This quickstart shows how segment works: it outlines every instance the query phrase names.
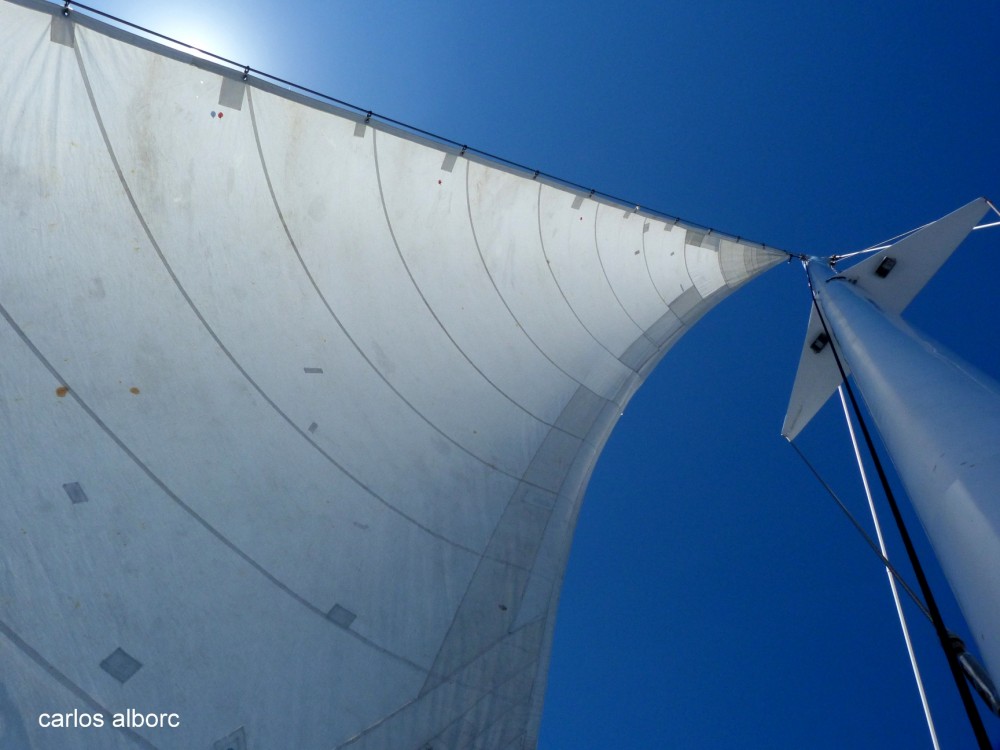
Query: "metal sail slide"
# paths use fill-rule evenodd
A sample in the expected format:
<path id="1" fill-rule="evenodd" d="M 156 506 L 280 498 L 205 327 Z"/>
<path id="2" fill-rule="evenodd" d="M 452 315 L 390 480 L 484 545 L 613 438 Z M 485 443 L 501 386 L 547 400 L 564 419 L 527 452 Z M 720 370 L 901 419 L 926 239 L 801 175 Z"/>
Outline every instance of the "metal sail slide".
<path id="1" fill-rule="evenodd" d="M 534 748 L 560 584 L 576 517 L 593 464 L 624 405 L 670 346 L 704 313 L 738 286 L 786 257 L 776 251 L 655 218 L 448 148 L 166 48 L 46 3 L 3 1 L 0 5 L 0 612 L 0 746 L 7 748 Z M 149 728 L 149 714 L 176 713 L 178 726 Z M 128 710 L 147 715 L 143 726 L 112 726 Z"/>

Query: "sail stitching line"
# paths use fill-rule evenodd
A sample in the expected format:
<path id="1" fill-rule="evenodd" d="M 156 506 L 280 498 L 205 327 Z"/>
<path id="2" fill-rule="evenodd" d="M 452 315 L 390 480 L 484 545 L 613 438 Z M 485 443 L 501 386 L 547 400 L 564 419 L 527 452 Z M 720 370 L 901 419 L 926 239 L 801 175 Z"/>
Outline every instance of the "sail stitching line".
<path id="1" fill-rule="evenodd" d="M 326 614 L 311 602 L 279 579 L 220 531 L 181 498 L 137 455 L 125 443 L 101 418 L 94 410 L 67 382 L 15 321 L 5 307 L 0 302 L 0 315 L 55 379 L 59 383 L 68 389 L 67 393 L 91 419 L 148 478 L 182 510 L 209 533 L 273 584 L 300 604 L 332 625 Z M 353 630 L 341 629 L 347 634 L 376 650 L 424 673 L 429 673 L 428 669 L 381 646 Z"/>
<path id="2" fill-rule="evenodd" d="M 470 665 L 498 644 L 505 638 L 536 621 L 535 619 L 513 631 L 508 630 L 506 634 L 485 646 L 476 654 L 453 670 L 450 675 L 444 676 L 433 672 L 433 664 L 436 664 L 447 646 L 451 635 L 457 623 L 463 607 L 486 559 L 485 554 L 477 564 L 475 570 L 469 578 L 465 591 L 454 612 L 452 619 L 435 656 L 432 667 L 420 691 L 420 695 L 426 694 L 440 686 L 428 687 L 433 677 L 442 676 L 444 683 L 450 682 L 458 672 Z M 504 510 L 494 527 L 485 549 L 489 549 L 499 529 L 505 515 L 519 493 L 520 488 L 516 488 L 504 506 Z M 489 558 L 502 564 L 528 572 L 528 577 L 520 593 L 519 608 L 534 568 L 527 568 L 493 558 Z M 546 524 L 539 536 L 543 538 L 554 511 L 550 511 Z M 565 480 L 565 476 L 560 486 L 560 491 Z M 560 496 L 559 492 L 555 492 L 556 498 Z M 538 548 L 534 559 L 537 560 Z"/>
<path id="3" fill-rule="evenodd" d="M 595 210 L 594 219 L 594 227 L 595 249 L 599 262 L 607 284 L 616 300 L 621 308 L 627 316 L 645 336 L 645 331 L 643 328 L 628 311 L 618 295 L 607 273 L 600 250 L 600 244 L 597 233 L 598 218 L 602 204 L 599 201 Z"/>
<path id="4" fill-rule="evenodd" d="M 377 138 L 378 129 L 372 127 L 375 168 L 384 216 L 398 256 L 415 289 L 429 312 L 444 334 L 461 355 L 480 376 L 486 382 L 499 394 L 520 410 L 540 423 L 546 426 L 561 432 L 567 432 L 536 415 L 505 392 L 487 376 L 455 340 L 424 295 L 404 257 L 389 216 L 384 192 L 379 164 Z"/>
<path id="5" fill-rule="evenodd" d="M 468 161 L 466 161 L 465 180 L 467 211 L 474 244 L 486 274 L 498 297 L 521 332 L 543 356 L 549 362 L 561 372 L 579 386 L 586 387 L 583 382 L 563 368 L 550 357 L 532 337 L 514 313 L 499 288 L 487 264 L 478 239 L 472 214 L 469 182 L 470 178 L 468 166 Z"/>
<path id="6" fill-rule="evenodd" d="M 229 66 L 246 81 L 251 73 L 263 80 L 286 97 L 297 96 L 308 106 L 328 106 L 327 102 L 365 117 L 366 124 L 373 119 L 435 144 L 459 148 L 484 158 L 499 167 L 518 171 L 558 188 L 585 192 L 623 208 L 634 208 L 636 204 L 613 195 L 572 182 L 477 148 L 350 103 L 319 91 L 208 51 L 85 4 L 71 1 L 73 11 L 80 9 L 155 38 L 185 47 Z M 666 221 L 671 221 L 700 231 L 707 228 L 643 206 L 642 214 Z M 154 45 L 172 52 L 174 50 L 154 40 L 129 32 L 134 40 L 124 40 L 129 44 L 147 49 Z M 101 34 L 108 35 L 105 29 L 122 30 L 86 15 L 80 15 L 81 19 Z M 793 257 L 798 256 L 762 243 L 748 242 L 748 244 Z M 20 5 L 30 0 L 6 0 Z M 225 66 L 215 62 L 205 62 L 225 70 Z M 63 9 L 57 5 L 50 13 L 60 13 Z"/>
<path id="7" fill-rule="evenodd" d="M 562 571 L 552 583 L 551 589 L 545 605 L 545 612 L 541 617 L 545 627 L 537 661 L 537 671 L 527 698 L 529 709 L 529 716 L 525 736 L 534 736 L 536 740 L 541 720 L 541 709 L 544 702 L 548 681 L 548 669 L 552 656 L 555 623 L 553 610 L 557 610 L 559 598 L 565 577 L 565 568 L 568 560 L 569 546 L 564 544 L 564 553 L 562 557 Z M 569 538 L 571 542 L 575 527 L 575 521 L 582 503 L 578 499 L 573 519 L 570 523 Z M 537 719 L 532 717 L 537 714 Z M 533 727 L 529 732 L 528 727 Z"/>
<path id="8" fill-rule="evenodd" d="M 586 332 L 603 348 L 613 357 L 620 362 L 619 357 L 601 341 L 597 337 L 583 321 L 567 297 L 559 281 L 547 252 L 542 229 L 541 201 L 543 184 L 539 182 L 537 206 L 537 222 L 540 246 L 547 267 L 559 292 L 568 308 Z"/>
<path id="9" fill-rule="evenodd" d="M 677 334 L 682 333 L 688 327 L 680 316 L 674 314 L 680 327 L 675 331 L 668 335 L 667 339 L 661 343 L 648 335 L 648 331 L 660 321 L 656 320 L 644 334 L 647 339 L 653 343 L 655 351 L 644 363 L 638 372 L 645 370 L 648 376 L 650 363 L 658 362 L 677 340 Z M 673 309 L 661 292 L 652 274 L 649 266 L 645 243 L 646 232 L 642 236 L 642 252 L 648 276 L 655 291 L 667 308 L 666 312 L 673 313 Z M 694 282 L 688 269 L 687 260 L 686 241 L 682 246 L 682 254 L 684 261 L 685 272 L 691 284 L 691 288 L 695 288 Z M 725 282 L 725 274 L 721 272 L 721 255 L 720 257 L 720 272 Z M 702 297 L 703 301 L 709 299 L 712 295 L 708 297 Z M 674 227 L 678 226 L 675 222 Z"/>
<path id="10" fill-rule="evenodd" d="M 486 557 L 484 557 L 477 565 L 466 586 L 465 592 L 455 611 L 451 622 L 434 659 L 435 665 L 449 642 L 449 638 L 457 623 L 459 615 Z M 514 630 L 508 630 L 507 634 L 485 646 L 475 655 L 454 669 L 450 676 L 443 678 L 445 683 L 449 682 L 454 675 L 474 662 L 509 635 L 526 627 L 534 622 L 543 621 L 548 615 L 548 608 L 542 617 L 534 619 Z M 544 526 L 539 533 L 539 541 L 531 568 L 527 569 L 529 576 L 520 592 L 518 608 L 522 605 L 524 595 L 530 582 L 530 574 L 534 572 L 534 565 L 537 560 L 542 541 L 554 514 L 554 506 L 545 521 Z M 504 511 L 494 528 L 486 547 L 487 550 L 495 538 L 506 512 L 519 494 L 515 489 L 505 506 Z M 432 665 L 432 673 L 426 678 L 420 694 L 428 693 L 440 686 L 428 687 L 433 677 L 441 677 L 441 674 L 433 671 Z M 559 488 L 555 494 L 557 499 L 561 496 L 572 466 L 569 466 L 563 473 Z M 576 438 L 581 440 L 581 446 L 589 444 L 588 438 Z M 578 486 L 577 495 L 577 510 L 579 506 L 580 490 Z M 502 560 L 498 560 L 503 564 L 519 567 Z M 585 479 L 580 485 L 587 484 Z"/>
<path id="11" fill-rule="evenodd" d="M 682 290 L 682 294 L 690 289 L 695 289 L 700 298 L 702 292 L 698 289 L 693 276 L 691 272 L 688 260 L 688 244 L 687 239 L 685 236 L 682 255 L 684 263 L 685 274 L 692 285 L 686 289 Z"/>
<path id="12" fill-rule="evenodd" d="M 496 693 L 499 689 L 504 687 L 531 670 L 535 668 L 537 660 L 533 660 L 516 671 L 500 683 L 484 694 L 469 708 L 460 714 L 431 738 L 432 741 L 438 739 L 450 729 L 458 723 L 462 721 L 470 714 L 484 701 Z M 472 739 L 481 735 L 477 734 Z"/>
<path id="13" fill-rule="evenodd" d="M 38 651 L 20 636 L 5 622 L 0 619 L 0 632 L 23 653 L 63 687 L 93 709 L 97 709 L 106 720 L 110 719 L 112 713 L 104 706 L 50 662 Z M 159 750 L 158 746 L 150 742 L 141 735 L 130 728 L 122 727 L 116 727 L 112 727 L 142 747 L 152 750 Z"/>
<path id="14" fill-rule="evenodd" d="M 125 179 L 103 123 L 82 57 L 78 42 L 74 50 L 83 81 L 99 128 L 125 193 L 151 244 L 183 297 L 220 348 L 246 379 L 286 422 L 320 453 L 363 488 L 367 488 L 339 465 L 324 451 L 306 436 L 263 391 L 223 345 L 181 285 L 162 253 L 142 215 Z M 70 393 L 91 417 L 148 476 L 179 506 L 217 538 L 275 585 L 326 621 L 330 622 L 325 613 L 279 579 L 230 540 L 187 504 L 141 461 L 80 397 L 72 388 Z M 368 646 L 428 675 L 431 670 L 374 642 L 354 630 L 342 629 L 345 633 Z M 406 515 L 369 490 L 374 498 L 430 535 L 481 559 L 482 553 L 437 534 Z M 0 313 L 59 381 L 64 382 L 62 377 L 27 337 L 1 304 Z"/>
<path id="15" fill-rule="evenodd" d="M 78 46 L 76 46 L 76 55 L 95 116 L 113 164 L 128 200 L 150 243 L 175 286 L 206 331 L 226 357 L 267 404 L 303 439 L 331 464 L 339 470 L 360 488 L 385 507 L 430 536 L 454 547 L 480 557 L 480 552 L 433 530 L 390 503 L 357 477 L 320 446 L 284 412 L 243 367 L 221 340 L 188 293 L 170 265 L 147 223 L 128 184 L 104 126 Z"/>
<path id="16" fill-rule="evenodd" d="M 443 684 L 454 684 L 474 690 L 483 690 L 482 686 L 474 684 L 461 677 L 456 677 L 456 674 L 501 645 L 508 645 L 520 651 L 530 657 L 525 663 L 525 668 L 532 663 L 537 660 L 537 655 L 519 645 L 511 643 L 504 643 L 525 630 L 540 623 L 544 624 L 544 616 L 538 616 L 508 631 L 500 637 L 493 641 L 474 658 L 449 677 Z"/>
<path id="17" fill-rule="evenodd" d="M 532 653 L 515 645 L 516 647 L 533 657 L 528 666 L 535 665 L 536 670 L 542 667 L 543 657 L 546 665 L 551 654 L 551 633 L 553 624 L 550 619 L 554 601 L 558 601 L 566 569 L 566 561 L 570 548 L 566 544 L 561 565 L 556 569 L 560 571 L 554 580 L 550 580 L 548 576 L 542 576 L 551 583 L 550 593 L 546 600 L 544 612 L 509 632 L 512 635 L 536 623 L 544 625 L 537 653 Z M 540 682 L 537 673 L 525 702 L 529 711 L 528 721 L 532 720 L 530 714 Z M 582 494 L 578 489 L 573 508 L 571 527 L 575 526 L 582 503 Z M 555 516 L 555 507 L 545 521 L 545 526 L 541 534 L 542 539 L 547 534 Z M 541 543 L 536 550 L 531 570 L 533 575 L 542 548 Z M 523 604 L 524 596 L 530 583 L 530 579 L 525 585 L 525 591 L 522 591 L 519 607 Z M 475 658 L 479 658 L 502 640 L 502 638 L 491 646 L 485 649 Z M 579 483 L 578 487 L 585 487 L 589 479 L 589 474 Z M 605 425 L 603 429 L 606 438 L 611 429 L 612 425 Z M 547 674 L 543 669 L 541 683 L 544 684 L 547 679 Z M 597 445 L 590 442 L 590 432 L 584 440 L 586 444 Z M 530 734 L 526 727 L 521 736 L 527 738 Z M 565 481 L 565 476 L 558 497 L 565 497 L 562 492 Z M 572 540 L 572 529 L 567 537 Z M 458 669 L 467 667 L 471 662 Z M 454 679 L 453 675 L 448 681 Z"/>
<path id="18" fill-rule="evenodd" d="M 643 231 L 641 235 L 641 251 L 648 277 L 653 288 L 657 295 L 668 308 L 670 304 L 661 292 L 652 274 L 649 264 L 649 260 L 646 247 L 645 240 L 647 232 Z M 648 225 L 644 223 L 644 227 Z"/>
<path id="19" fill-rule="evenodd" d="M 528 699 L 522 699 L 524 700 L 512 702 L 487 724 L 481 727 L 477 734 L 471 739 L 476 740 L 485 735 L 496 726 L 509 717 L 515 711 L 521 708 L 529 709 Z M 515 741 L 525 733 L 522 730 L 515 735 Z M 503 747 L 510 747 L 509 743 Z"/>
<path id="20" fill-rule="evenodd" d="M 555 618 L 566 572 L 573 537 L 583 502 L 582 493 L 578 490 L 575 499 L 571 499 L 570 511 L 567 526 L 567 531 L 562 538 L 560 560 L 555 568 L 556 576 L 552 580 L 544 611 L 539 617 L 532 621 L 541 621 L 544 626 L 537 662 L 539 669 L 528 696 L 529 712 L 528 726 L 532 727 L 529 731 L 526 727 L 525 740 L 532 736 L 536 743 L 541 719 L 541 708 L 544 701 L 548 677 L 548 666 L 551 660 L 555 623 Z M 599 455 L 600 449 L 609 437 L 615 423 L 611 421 L 602 426 L 601 434 L 591 443 Z M 591 463 L 589 472 L 582 478 L 579 487 L 586 487 L 595 463 Z M 554 510 L 547 523 L 546 529 L 555 515 Z"/>
<path id="21" fill-rule="evenodd" d="M 542 618 L 535 618 L 512 631 L 508 630 L 505 634 L 483 646 L 480 651 L 454 669 L 450 674 L 434 672 L 433 667 L 427 671 L 427 677 L 418 695 L 420 697 L 434 691 L 443 685 L 456 681 L 455 675 L 472 664 L 498 645 L 505 639 L 536 622 Z M 435 657 L 435 664 L 446 646 L 458 620 L 459 615 L 480 570 L 482 566 L 481 560 L 470 577 L 463 596 L 455 610 L 452 620 Z M 427 687 L 433 677 L 440 677 L 442 682 L 432 687 Z"/>
<path id="22" fill-rule="evenodd" d="M 451 674 L 444 678 L 441 683 L 426 691 L 421 691 L 418 698 L 428 694 L 447 684 L 454 684 L 476 690 L 483 690 L 484 688 L 469 683 L 458 677 L 459 673 L 473 665 L 477 661 L 501 646 L 507 641 L 528 628 L 539 623 L 544 624 L 544 617 L 537 617 L 512 630 L 508 631 L 485 646 L 474 656 L 461 665 Z M 530 658 L 524 662 L 525 668 L 537 661 L 538 655 L 516 645 L 512 645 Z"/>
<path id="23" fill-rule="evenodd" d="M 247 94 L 252 124 L 257 147 L 268 188 L 286 236 L 305 274 L 320 300 L 344 335 L 362 358 L 391 391 L 417 415 L 441 436 L 460 450 L 489 468 L 518 481 L 522 481 L 521 477 L 479 456 L 457 440 L 449 435 L 414 405 L 390 382 L 382 371 L 375 365 L 348 331 L 333 309 L 325 295 L 322 291 L 301 254 L 296 241 L 292 236 L 274 191 L 262 149 L 251 91 L 252 87 L 248 85 Z"/>
<path id="24" fill-rule="evenodd" d="M 458 680 L 452 675 L 446 679 L 440 684 L 426 693 L 419 693 L 388 714 L 375 721 L 375 722 L 338 745 L 337 750 L 345 748 L 363 738 L 410 707 L 422 700 L 432 693 L 450 684 L 454 684 L 474 690 L 481 690 L 482 688 Z M 532 620 L 504 637 L 509 637 L 538 621 Z M 479 658 L 491 649 L 488 648 L 475 658 Z M 504 639 L 500 639 L 492 644 L 490 648 L 500 643 Z M 537 659 L 526 664 L 525 669 L 532 665 Z M 504 684 L 517 675 L 513 676 L 503 683 Z"/>

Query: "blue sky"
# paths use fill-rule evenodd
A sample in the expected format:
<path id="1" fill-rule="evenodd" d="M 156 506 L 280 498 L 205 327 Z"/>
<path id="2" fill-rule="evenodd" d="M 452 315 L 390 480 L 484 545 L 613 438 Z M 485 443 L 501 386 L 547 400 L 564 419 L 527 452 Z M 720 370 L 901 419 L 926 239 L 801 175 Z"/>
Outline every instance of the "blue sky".
<path id="1" fill-rule="evenodd" d="M 502 4 L 246 0 L 229 2 L 94 0 L 97 7 L 368 109 L 657 210 L 788 250 L 820 255 L 859 249 L 943 215 L 981 195 L 1000 200 L 999 5 L 986 0 L 931 3 L 670 2 Z M 562 599 L 540 748 L 840 748 L 931 747 L 884 575 L 877 560 L 778 434 L 804 333 L 809 301 L 799 265 L 779 266 L 712 312 L 673 350 L 626 410 L 595 472 L 582 513 Z M 995 377 L 1000 376 L 993 269 L 1000 230 L 985 230 L 965 244 L 906 313 L 913 323 Z M 971 747 L 972 737 L 929 625 L 912 606 L 907 609 L 943 748 Z M 800 438 L 803 449 L 860 517 L 867 512 L 837 404 L 831 404 Z M 950 627 L 966 631 L 922 537 L 918 541 Z M 891 554 L 905 570 L 895 532 L 888 528 Z M 994 744 L 1000 743 L 1000 721 L 987 718 Z"/>

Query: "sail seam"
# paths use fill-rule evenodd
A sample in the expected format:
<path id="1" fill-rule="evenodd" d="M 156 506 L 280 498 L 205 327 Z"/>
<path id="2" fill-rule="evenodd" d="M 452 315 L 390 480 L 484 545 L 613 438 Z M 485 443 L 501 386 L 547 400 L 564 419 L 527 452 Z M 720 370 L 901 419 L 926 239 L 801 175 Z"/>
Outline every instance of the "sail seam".
<path id="1" fill-rule="evenodd" d="M 444 669 L 436 669 L 448 655 L 453 633 L 483 568 L 482 559 L 469 579 L 464 593 L 434 659 L 431 672 L 426 679 L 419 694 L 426 694 L 440 686 L 432 681 L 438 677 L 445 683 L 450 681 L 452 677 L 470 665 L 512 633 L 517 632 L 534 622 L 541 622 L 544 626 L 548 612 L 501 636 L 488 644 L 481 644 L 477 653 L 449 670 L 447 677 L 442 677 Z M 596 430 L 606 438 L 611 426 L 597 416 L 574 453 L 574 460 L 561 471 L 556 498 L 566 497 L 578 510 L 583 487 L 585 487 L 595 464 L 596 450 L 585 461 L 586 466 L 583 475 L 574 471 L 583 452 L 582 447 L 591 445 L 589 437 Z M 517 609 L 510 622 L 515 622 L 520 610 L 542 547 L 545 541 L 545 536 L 555 512 L 554 506 L 546 517 L 541 529 L 535 531 L 538 543 L 533 552 L 529 575 L 520 585 L 516 585 Z M 493 529 L 486 550 L 490 549 L 511 506 L 520 494 L 518 489 L 511 495 L 499 520 Z M 571 479 L 576 479 L 569 485 L 574 492 L 572 499 L 563 493 Z M 543 449 L 541 445 L 535 455 L 539 455 Z"/>
<path id="2" fill-rule="evenodd" d="M 111 712 L 103 705 L 50 662 L 38 651 L 20 636 L 5 622 L 0 619 L 0 633 L 39 667 L 67 690 L 92 708 L 98 710 L 106 719 L 110 718 Z M 108 725 L 117 730 L 138 745 L 149 750 L 160 750 L 158 747 L 130 728 L 114 726 L 109 721 Z"/>
<path id="3" fill-rule="evenodd" d="M 644 333 L 640 334 L 645 337 L 645 332 L 642 326 L 638 323 L 625 306 L 616 291 L 607 273 L 607 270 L 603 262 L 597 230 L 598 219 L 600 211 L 601 205 L 598 201 L 594 216 L 594 227 L 595 249 L 600 266 L 606 282 L 615 299 L 621 308 L 638 329 Z"/>
<path id="4" fill-rule="evenodd" d="M 332 307 L 302 256 L 297 243 L 291 233 L 273 187 L 260 140 L 251 87 L 247 87 L 247 96 L 251 121 L 258 152 L 268 189 L 285 234 L 292 249 L 308 280 L 321 302 L 344 335 L 365 362 L 391 391 L 422 420 L 442 437 L 464 453 L 491 469 L 518 481 L 522 481 L 520 476 L 505 469 L 476 454 L 466 446 L 448 434 L 420 410 L 390 382 L 384 373 L 376 366 L 349 332 Z"/>
<path id="5" fill-rule="evenodd" d="M 432 681 L 436 678 L 441 678 L 443 684 L 448 682 L 454 675 L 474 662 L 510 634 L 526 627 L 530 622 L 506 633 L 487 645 L 483 645 L 475 655 L 466 659 L 444 676 L 433 668 L 445 657 L 453 634 L 470 594 L 480 575 L 487 557 L 484 555 L 477 564 L 475 570 L 469 578 L 465 590 L 437 651 L 430 671 L 420 691 L 421 696 L 437 688 Z M 545 539 L 545 534 L 554 513 L 554 505 L 540 530 L 536 530 L 538 543 L 533 553 L 531 567 L 527 568 L 515 565 L 504 560 L 498 562 L 527 571 L 528 575 L 520 586 L 517 595 L 517 610 L 511 617 L 511 622 L 515 622 L 520 609 L 540 552 Z M 490 549 L 512 505 L 520 497 L 521 489 L 520 485 L 511 494 L 498 521 L 494 526 L 485 549 Z M 575 465 L 574 461 L 562 469 L 558 487 L 554 493 L 558 502 Z M 574 458 L 578 458 L 583 447 L 589 444 L 588 437 L 583 437 L 574 453 Z M 546 442 L 544 439 L 536 451 L 526 472 L 530 471 L 535 459 L 541 454 Z M 601 421 L 596 417 L 594 423 L 587 431 L 588 436 Z M 580 483 L 586 485 L 586 476 Z M 580 494 L 578 485 L 576 495 Z"/>
<path id="6" fill-rule="evenodd" d="M 181 284 L 166 259 L 141 213 L 128 185 L 103 123 L 81 53 L 79 41 L 74 51 L 97 124 L 124 191 L 143 230 L 177 288 L 208 333 L 237 369 L 275 411 L 319 453 L 382 504 L 431 536 L 482 559 L 481 552 L 451 540 L 429 529 L 400 511 L 368 488 L 340 465 L 320 447 L 306 437 L 302 430 L 274 403 L 239 364 L 211 328 Z M 157 475 L 152 472 L 74 391 L 70 391 L 75 400 L 126 454 L 179 506 L 217 538 L 275 585 L 329 623 L 325 613 L 271 573 L 202 517 L 169 488 Z M 353 630 L 345 629 L 345 633 L 359 641 L 426 674 L 430 674 L 430 669 L 379 645 Z M 1 304 L 0 313 L 47 368 L 60 382 L 64 382 L 62 377 L 34 345 Z"/>
<path id="7" fill-rule="evenodd" d="M 301 605 L 332 625 L 326 613 L 278 578 L 220 531 L 178 495 L 107 425 L 90 405 L 70 386 L 67 393 L 90 418 L 119 448 L 170 500 L 220 542 L 270 582 Z M 31 340 L 0 302 L 0 315 L 40 362 L 60 384 L 67 385 L 67 381 Z M 372 641 L 354 630 L 339 629 L 344 633 L 372 648 L 425 674 L 429 673 L 429 669 Z"/>
<path id="8" fill-rule="evenodd" d="M 465 188 L 467 211 L 474 244 L 485 272 L 493 288 L 504 307 L 522 333 L 546 360 L 579 386 L 585 387 L 583 383 L 553 360 L 532 337 L 513 311 L 495 281 L 483 254 L 475 227 L 475 223 L 472 214 L 468 162 L 466 162 L 465 177 Z"/>
<path id="9" fill-rule="evenodd" d="M 508 632 L 481 648 L 479 652 L 456 667 L 448 675 L 442 675 L 434 672 L 433 665 L 438 663 L 451 641 L 451 637 L 471 591 L 479 576 L 486 558 L 484 557 L 477 562 L 475 570 L 469 578 L 462 597 L 457 606 L 436 654 L 434 660 L 418 696 L 422 696 L 447 683 L 453 681 L 456 674 L 473 663 L 507 637 L 518 630 Z M 504 507 L 504 512 L 494 527 L 486 548 L 488 549 L 495 537 L 508 509 L 518 495 L 518 487 L 511 495 Z M 528 575 L 519 595 L 522 599 L 533 569 L 527 569 Z M 441 677 L 441 683 L 431 686 L 431 680 L 436 677 Z M 525 623 L 522 628 L 527 626 L 532 623 Z"/>
<path id="10" fill-rule="evenodd" d="M 565 304 L 584 330 L 603 348 L 613 357 L 620 362 L 620 358 L 602 342 L 597 337 L 583 321 L 567 297 L 558 279 L 547 252 L 542 228 L 541 205 L 541 196 L 543 185 L 539 183 L 537 206 L 537 222 L 540 244 L 545 262 L 551 276 Z"/>
<path id="11" fill-rule="evenodd" d="M 575 495 L 567 498 L 571 504 L 565 532 L 557 539 L 559 562 L 555 567 L 556 575 L 545 603 L 545 610 L 536 621 L 541 621 L 544 626 L 536 662 L 538 667 L 528 698 L 529 713 L 526 723 L 525 740 L 531 743 L 531 747 L 537 744 L 548 677 L 548 667 L 551 660 L 556 616 L 566 572 L 572 542 L 582 506 L 584 493 L 596 464 L 596 460 L 590 462 L 586 474 L 580 478 Z M 611 419 L 603 423 L 595 424 L 588 434 L 588 443 L 594 447 L 595 457 L 599 455 L 618 419 Z M 636 375 L 636 380 L 633 384 L 632 393 L 641 383 L 640 376 Z M 623 394 L 620 403 L 626 403 L 632 394 Z"/>
<path id="12" fill-rule="evenodd" d="M 285 413 L 244 368 L 221 340 L 186 290 L 167 259 L 146 221 L 130 188 L 111 143 L 98 108 L 78 44 L 75 50 L 76 56 L 95 117 L 110 157 L 127 198 L 148 240 L 177 289 L 205 330 L 237 370 L 271 408 L 295 432 L 318 453 L 367 494 L 391 511 L 432 537 L 479 558 L 482 552 L 456 541 L 430 528 L 398 508 L 382 497 L 358 477 L 348 470 L 317 443 Z"/>
<path id="13" fill-rule="evenodd" d="M 379 164 L 377 138 L 378 128 L 372 128 L 375 169 L 383 212 L 389 232 L 401 263 L 417 293 L 431 315 L 446 337 L 460 354 L 479 375 L 485 381 L 499 394 L 520 410 L 540 423 L 552 429 L 562 430 L 539 416 L 533 414 L 530 410 L 504 391 L 484 373 L 452 336 L 425 296 L 414 276 L 403 254 L 390 218 L 382 182 L 381 171 Z"/>
<path id="14" fill-rule="evenodd" d="M 643 230 L 641 241 L 641 250 L 645 266 L 647 271 L 647 275 L 654 290 L 663 303 L 669 307 L 669 303 L 661 292 L 652 274 L 649 264 L 645 240 L 647 232 Z M 644 224 L 644 229 L 649 226 L 648 219 L 646 224 Z"/>
<path id="15" fill-rule="evenodd" d="M 475 740 L 484 736 L 494 727 L 507 718 L 517 710 L 523 708 L 527 711 L 529 707 L 527 699 L 522 701 L 512 702 L 488 723 L 482 726 L 480 730 L 472 739 Z M 524 734 L 524 730 L 514 735 L 513 743 Z M 501 746 L 508 749 L 512 743 Z"/>
<path id="16" fill-rule="evenodd" d="M 688 235 L 686 235 L 683 244 L 682 258 L 683 258 L 685 274 L 692 285 L 686 289 L 682 289 L 681 294 L 683 294 L 688 291 L 688 289 L 695 289 L 700 296 L 701 293 L 691 272 L 688 259 Z M 683 285 L 683 281 L 681 279 L 681 285 Z"/>
<path id="17" fill-rule="evenodd" d="M 474 690 L 480 690 L 484 693 L 469 710 L 464 712 L 442 729 L 435 737 L 439 736 L 450 726 L 463 717 L 492 692 L 468 683 L 456 678 L 452 675 L 427 692 L 418 694 L 372 724 L 349 738 L 337 746 L 337 750 L 341 750 L 359 741 L 422 700 L 426 699 L 428 695 L 451 684 L 457 685 Z M 506 636 L 494 642 L 473 660 L 470 664 L 503 641 L 538 621 L 533 620 L 512 631 Z M 498 685 L 505 685 L 522 673 L 537 663 L 537 657 L 527 662 L 509 677 Z"/>
<path id="18" fill-rule="evenodd" d="M 71 2 L 73 12 L 84 11 L 95 15 L 79 14 L 81 25 L 130 45 L 187 62 L 194 59 L 200 67 L 223 75 L 237 72 L 245 78 L 252 73 L 261 85 L 285 99 L 293 100 L 315 109 L 323 109 L 354 120 L 361 115 L 420 143 L 436 147 L 459 148 L 483 158 L 496 168 L 517 174 L 531 176 L 543 183 L 559 189 L 585 193 L 617 208 L 636 208 L 635 202 L 529 167 L 511 160 L 351 103 L 245 64 L 235 61 L 82 3 Z M 708 228 L 648 207 L 641 207 L 636 213 L 701 231 Z M 3 0 L 11 3 L 53 15 L 61 12 L 61 6 L 40 0 Z M 157 40 L 162 40 L 189 49 L 214 59 L 206 60 L 193 57 L 190 53 L 165 45 Z M 752 245 L 791 257 L 799 256 L 758 242 L 748 242 Z M 99 18 L 107 19 L 128 28 L 113 25 Z M 726 237 L 740 238 L 726 233 Z"/>
<path id="19" fill-rule="evenodd" d="M 532 660 L 500 683 L 495 686 L 478 699 L 471 707 L 461 713 L 435 735 L 432 740 L 438 739 L 475 710 L 484 701 L 493 696 L 499 689 L 504 687 L 523 675 L 535 669 L 537 660 Z M 494 721 L 488 726 L 491 726 L 505 714 L 499 714 Z M 474 739 L 482 733 L 473 736 L 469 739 Z M 517 702 L 512 705 L 519 705 Z"/>

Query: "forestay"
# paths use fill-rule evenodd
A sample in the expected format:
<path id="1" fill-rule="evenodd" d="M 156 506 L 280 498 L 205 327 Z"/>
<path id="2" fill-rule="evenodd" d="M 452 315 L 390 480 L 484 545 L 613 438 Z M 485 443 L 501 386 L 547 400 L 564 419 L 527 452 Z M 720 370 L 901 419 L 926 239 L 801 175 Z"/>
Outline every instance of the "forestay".
<path id="1" fill-rule="evenodd" d="M 597 456 L 625 403 L 672 344 L 711 306 L 785 255 L 604 201 L 277 88 L 50 5 L 0 1 L 0 316 L 0 731 L 4 748 L 532 748 L 537 737 L 559 587 L 581 498 Z M 180 726 L 114 728 L 112 718 L 128 711 L 177 713 Z M 58 729 L 39 726 L 43 714 L 75 712 L 103 716 L 103 728 Z"/>

